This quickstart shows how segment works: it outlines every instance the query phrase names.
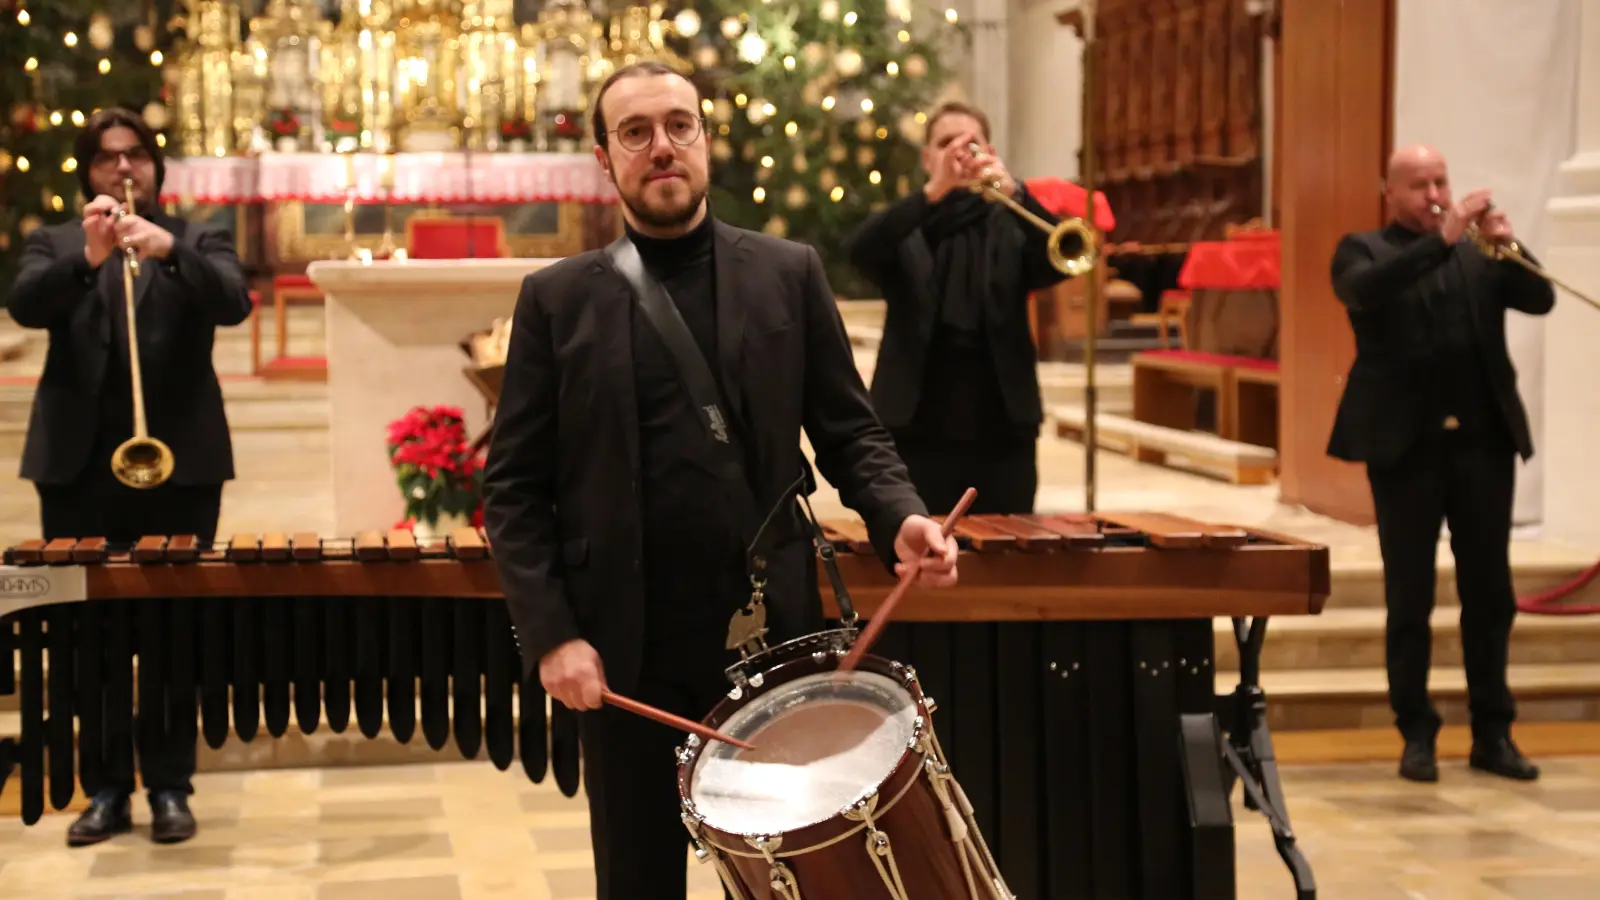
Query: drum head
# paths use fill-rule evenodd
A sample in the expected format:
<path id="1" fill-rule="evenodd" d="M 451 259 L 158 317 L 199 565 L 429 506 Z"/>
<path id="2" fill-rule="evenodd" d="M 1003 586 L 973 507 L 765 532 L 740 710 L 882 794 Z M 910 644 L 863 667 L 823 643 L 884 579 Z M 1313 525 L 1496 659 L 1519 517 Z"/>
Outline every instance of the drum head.
<path id="1" fill-rule="evenodd" d="M 846 673 L 828 672 L 803 677 L 774 688 L 746 704 L 721 725 L 722 732 L 756 746 L 754 752 L 712 741 L 699 757 L 690 782 L 690 798 L 708 826 L 733 834 L 776 835 L 828 820 L 874 790 L 893 773 L 915 738 L 919 708 L 911 694 L 889 677 L 861 670 Z"/>

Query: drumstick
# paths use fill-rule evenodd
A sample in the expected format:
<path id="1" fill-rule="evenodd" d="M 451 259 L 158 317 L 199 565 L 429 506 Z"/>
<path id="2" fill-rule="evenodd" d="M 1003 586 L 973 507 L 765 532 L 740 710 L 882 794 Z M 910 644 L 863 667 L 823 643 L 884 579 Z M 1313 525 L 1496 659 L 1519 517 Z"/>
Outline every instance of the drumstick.
<path id="1" fill-rule="evenodd" d="M 747 750 L 755 750 L 753 746 L 700 724 L 617 694 L 608 689 L 602 689 L 602 700 L 627 711 L 652 719 L 666 725 L 695 734 L 707 739 L 720 741 Z"/>
<path id="2" fill-rule="evenodd" d="M 860 661 L 890 619 L 895 608 L 906 593 L 918 574 L 918 565 L 911 565 L 877 611 L 873 614 L 867 627 L 838 668 L 839 673 L 851 671 Z M 976 488 L 969 487 L 943 522 L 941 532 L 944 537 L 949 539 L 956 523 L 966 512 L 976 497 Z"/>

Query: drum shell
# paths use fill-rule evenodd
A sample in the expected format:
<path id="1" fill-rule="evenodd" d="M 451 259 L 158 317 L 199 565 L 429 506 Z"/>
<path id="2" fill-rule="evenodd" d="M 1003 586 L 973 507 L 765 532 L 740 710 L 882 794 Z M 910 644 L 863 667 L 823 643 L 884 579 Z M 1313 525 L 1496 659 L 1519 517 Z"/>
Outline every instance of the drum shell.
<path id="1" fill-rule="evenodd" d="M 913 670 L 902 664 L 867 654 L 857 668 L 890 678 L 910 694 L 918 710 L 917 736 L 876 790 L 876 802 L 870 811 L 874 825 L 888 837 L 892 854 L 908 896 L 923 900 L 970 900 L 957 846 L 951 839 L 946 814 L 923 766 L 933 754 L 931 715 Z M 860 819 L 840 812 L 821 822 L 769 836 L 778 846 L 772 852 L 796 877 L 801 897 L 840 900 L 890 897 L 868 846 L 868 825 Z M 679 755 L 679 788 L 691 834 L 732 873 L 745 900 L 781 900 L 786 896 L 772 890 L 771 864 L 745 835 L 724 831 L 694 816 L 690 788 L 701 747 L 692 739 Z M 772 649 L 773 665 L 760 673 L 759 688 L 743 690 L 719 702 L 704 722 L 717 729 L 746 704 L 804 676 L 836 670 L 841 652 L 816 649 L 819 645 L 804 638 Z"/>

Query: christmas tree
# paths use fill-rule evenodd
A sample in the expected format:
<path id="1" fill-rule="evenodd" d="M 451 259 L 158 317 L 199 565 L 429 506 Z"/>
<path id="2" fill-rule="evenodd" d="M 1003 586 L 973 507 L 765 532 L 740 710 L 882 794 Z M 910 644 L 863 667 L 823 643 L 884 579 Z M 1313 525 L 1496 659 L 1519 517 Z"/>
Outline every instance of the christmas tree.
<path id="1" fill-rule="evenodd" d="M 823 258 L 833 289 L 843 296 L 869 296 L 873 291 L 846 261 L 842 242 L 871 212 L 908 193 L 919 181 L 921 143 L 927 114 L 950 76 L 940 51 L 966 35 L 952 9 L 936 21 L 913 21 L 911 0 L 796 0 L 780 3 L 757 0 L 719 0 L 691 57 L 699 69 L 713 151 L 713 198 L 718 216 L 731 223 L 812 244 Z"/>
<path id="2" fill-rule="evenodd" d="M 120 106 L 143 112 L 152 126 L 165 125 L 165 107 L 158 103 L 163 84 L 161 67 L 168 42 L 159 17 L 172 1 L 131 3 L 114 0 L 0 0 L 0 229 L 0 291 L 8 290 L 19 266 L 24 237 L 38 226 L 77 217 L 81 198 L 71 146 L 85 118 L 102 107 Z"/>

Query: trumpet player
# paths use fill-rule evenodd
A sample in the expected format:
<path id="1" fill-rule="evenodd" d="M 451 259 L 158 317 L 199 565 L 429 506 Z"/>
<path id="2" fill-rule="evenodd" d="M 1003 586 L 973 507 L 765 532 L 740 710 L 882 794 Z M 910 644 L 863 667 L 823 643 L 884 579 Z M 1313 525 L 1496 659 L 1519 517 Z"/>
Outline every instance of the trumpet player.
<path id="1" fill-rule="evenodd" d="M 117 543 L 133 543 L 142 535 L 192 534 L 208 542 L 216 533 L 223 483 L 234 476 L 229 432 L 212 357 L 214 329 L 243 322 L 253 309 L 232 240 L 225 232 L 165 215 L 157 205 L 165 165 L 155 135 L 137 114 L 115 107 L 92 114 L 75 140 L 74 156 L 85 203 L 81 220 L 36 229 L 27 239 L 20 272 L 7 298 L 7 309 L 20 326 L 47 331 L 50 343 L 35 397 L 20 472 L 37 486 L 43 538 L 96 536 Z M 196 721 L 172 715 L 168 698 L 141 696 L 133 734 L 107 732 L 96 742 L 86 734 L 80 744 L 80 777 L 92 804 L 68 830 L 68 843 L 74 846 L 97 843 L 129 829 L 135 746 L 152 813 L 152 837 L 159 842 L 181 842 L 196 833 L 188 803 L 196 751 Z M 115 480 L 111 465 L 114 451 L 135 433 L 129 328 L 137 339 L 150 433 L 171 447 L 177 463 L 168 482 L 139 491 Z M 130 283 L 137 312 L 131 324 L 126 313 Z M 125 283 L 124 267 L 137 275 Z"/>
<path id="2" fill-rule="evenodd" d="M 1435 743 L 1441 720 L 1428 695 L 1437 548 L 1442 523 L 1448 522 L 1460 603 L 1460 634 L 1471 716 L 1471 768 L 1513 779 L 1534 780 L 1539 772 L 1510 739 L 1516 707 L 1507 681 L 1509 635 L 1517 611 L 1508 558 L 1517 458 L 1529 459 L 1534 449 L 1504 331 L 1507 310 L 1544 316 L 1554 305 L 1553 287 L 1536 273 L 1485 252 L 1483 247 L 1511 246 L 1514 229 L 1484 189 L 1453 199 L 1445 158 L 1429 146 L 1398 149 L 1390 160 L 1383 190 L 1392 221 L 1383 229 L 1345 235 L 1332 260 L 1332 284 L 1355 333 L 1356 353 L 1337 412 L 1327 452 L 1337 458 L 1365 464 L 1377 519 L 1387 610 L 1386 651 L 1390 701 L 1404 745 L 1398 773 L 1415 782 L 1438 780 Z"/>
<path id="3" fill-rule="evenodd" d="M 950 512 L 969 485 L 978 489 L 971 513 L 1032 513 L 1037 487 L 1037 437 L 1043 419 L 1036 356 L 1028 314 L 1028 294 L 1060 282 L 1066 277 L 1049 263 L 1046 234 L 970 189 L 975 182 L 987 182 L 1050 225 L 1059 223 L 1010 173 L 991 145 L 987 115 L 975 107 L 950 101 L 929 114 L 921 160 L 927 179 L 923 187 L 869 218 L 846 243 L 851 263 L 884 293 L 887 314 L 871 386 L 875 410 L 891 432 L 919 493 L 936 513 Z"/>

